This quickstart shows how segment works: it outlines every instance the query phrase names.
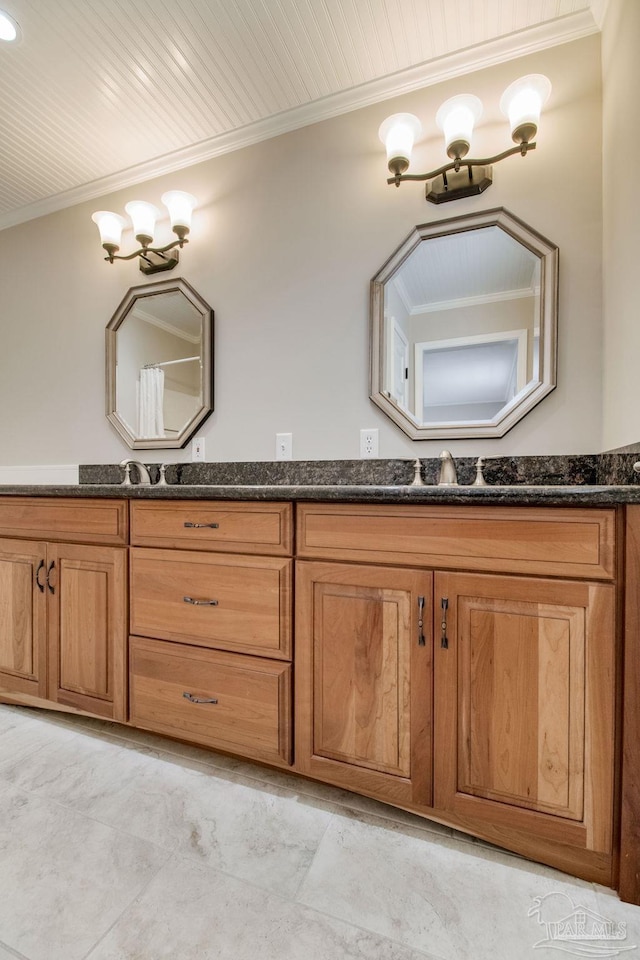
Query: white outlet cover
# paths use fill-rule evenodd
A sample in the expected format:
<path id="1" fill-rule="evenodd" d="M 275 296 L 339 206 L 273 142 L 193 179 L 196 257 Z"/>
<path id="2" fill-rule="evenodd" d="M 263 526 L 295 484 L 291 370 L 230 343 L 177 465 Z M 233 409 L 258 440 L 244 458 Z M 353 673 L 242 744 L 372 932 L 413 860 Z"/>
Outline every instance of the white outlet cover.
<path id="1" fill-rule="evenodd" d="M 276 451 L 275 456 L 276 460 L 292 460 L 292 433 L 278 433 L 276 436 Z"/>
<path id="2" fill-rule="evenodd" d="M 367 428 L 360 430 L 360 458 L 377 458 L 379 455 L 378 428 Z"/>

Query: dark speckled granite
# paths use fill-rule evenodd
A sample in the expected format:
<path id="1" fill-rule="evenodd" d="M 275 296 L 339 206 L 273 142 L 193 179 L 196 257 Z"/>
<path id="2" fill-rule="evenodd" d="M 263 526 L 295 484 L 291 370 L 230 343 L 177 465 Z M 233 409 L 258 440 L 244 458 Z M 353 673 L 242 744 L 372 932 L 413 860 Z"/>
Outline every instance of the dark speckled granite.
<path id="1" fill-rule="evenodd" d="M 117 465 L 81 465 L 79 486 L 5 486 L 0 488 L 2 495 L 125 497 L 132 499 L 223 499 L 243 501 L 321 501 L 367 503 L 522 505 L 611 505 L 640 502 L 640 476 L 631 469 L 638 455 L 634 453 L 609 453 L 600 455 L 489 458 L 485 460 L 484 472 L 489 485 L 484 487 L 471 486 L 475 475 L 475 458 L 457 458 L 456 463 L 460 486 L 442 487 L 436 485 L 440 467 L 439 458 L 420 459 L 424 486 L 411 486 L 415 461 L 411 459 L 211 463 L 186 463 L 168 465 L 166 473 L 169 486 L 122 486 L 123 470 Z M 149 464 L 155 482 L 159 476 L 158 464 Z"/>
<path id="2" fill-rule="evenodd" d="M 399 486 L 411 484 L 414 476 L 414 460 L 395 459 L 381 460 L 360 460 L 203 463 L 182 463 L 168 465 L 166 472 L 167 482 L 172 485 L 225 485 L 297 486 L 320 485 L 345 486 Z M 485 459 L 484 474 L 487 483 L 493 486 L 516 485 L 571 486 L 640 484 L 640 474 L 634 473 L 632 467 L 637 458 L 635 453 L 610 453 L 595 455 L 499 457 Z M 80 484 L 119 484 L 125 475 L 118 465 L 81 465 L 80 470 Z M 476 474 L 475 467 L 476 458 L 461 457 L 456 459 L 458 482 L 463 486 L 472 484 Z M 422 477 L 426 485 L 437 485 L 440 467 L 440 458 L 421 458 Z M 158 464 L 149 464 L 154 484 L 159 476 Z"/>

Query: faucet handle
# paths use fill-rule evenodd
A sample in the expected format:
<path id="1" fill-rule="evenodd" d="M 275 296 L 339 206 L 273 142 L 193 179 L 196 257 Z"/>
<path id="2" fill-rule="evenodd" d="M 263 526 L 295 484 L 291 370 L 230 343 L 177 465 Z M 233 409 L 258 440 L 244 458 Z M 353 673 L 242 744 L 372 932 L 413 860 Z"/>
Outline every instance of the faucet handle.
<path id="1" fill-rule="evenodd" d="M 421 471 L 422 466 L 420 458 L 416 458 L 413 462 L 414 468 L 414 477 L 410 485 L 411 486 L 425 486 Z"/>
<path id="2" fill-rule="evenodd" d="M 488 486 L 487 482 L 483 474 L 484 457 L 478 457 L 475 465 L 476 467 L 476 476 L 473 482 L 472 486 Z"/>
<path id="3" fill-rule="evenodd" d="M 124 477 L 120 485 L 127 486 L 131 486 L 132 484 L 130 473 L 130 463 L 126 462 L 124 466 Z"/>
<path id="4" fill-rule="evenodd" d="M 166 472 L 167 464 L 162 463 L 159 467 L 159 479 L 156 484 L 156 486 L 169 486 L 168 482 L 166 479 Z"/>

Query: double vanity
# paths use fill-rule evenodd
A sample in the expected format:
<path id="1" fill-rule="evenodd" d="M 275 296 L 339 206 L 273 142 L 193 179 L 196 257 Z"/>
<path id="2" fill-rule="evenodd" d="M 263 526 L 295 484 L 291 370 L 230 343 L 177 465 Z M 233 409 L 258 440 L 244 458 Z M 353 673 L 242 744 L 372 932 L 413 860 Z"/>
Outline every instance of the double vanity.
<path id="1" fill-rule="evenodd" d="M 624 900 L 640 902 L 640 486 L 612 484 L 413 487 L 405 483 L 312 482 L 312 465 L 253 464 L 254 483 L 231 465 L 173 466 L 169 486 L 122 486 L 119 468 L 82 468 L 79 487 L 4 487 L 0 492 L 0 699 L 6 702 L 87 713 L 276 766 L 394 804 L 589 880 L 616 887 Z M 412 466 L 397 460 L 384 467 L 413 476 Z M 367 468 L 356 462 L 344 465 L 342 480 Z M 223 482 L 191 472 L 215 467 Z M 286 469 L 299 472 L 297 482 L 287 483 Z M 588 457 L 578 467 L 590 479 Z"/>

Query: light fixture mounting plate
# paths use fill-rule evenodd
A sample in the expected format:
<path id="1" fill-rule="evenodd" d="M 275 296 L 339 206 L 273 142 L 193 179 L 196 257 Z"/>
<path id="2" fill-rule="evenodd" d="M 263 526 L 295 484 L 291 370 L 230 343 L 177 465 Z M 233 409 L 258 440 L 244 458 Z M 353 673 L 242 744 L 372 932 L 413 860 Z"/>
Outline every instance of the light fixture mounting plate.
<path id="1" fill-rule="evenodd" d="M 158 254 L 148 249 L 144 253 L 139 255 L 139 263 L 140 269 L 145 275 L 149 275 L 174 269 L 179 264 L 179 251 L 177 249 L 165 254 Z"/>
<path id="2" fill-rule="evenodd" d="M 436 177 L 427 183 L 425 196 L 427 201 L 437 204 L 481 194 L 492 184 L 492 169 L 491 165 L 483 166 L 479 165 L 465 166 L 463 161 L 461 168 L 458 172 L 452 171 Z"/>

